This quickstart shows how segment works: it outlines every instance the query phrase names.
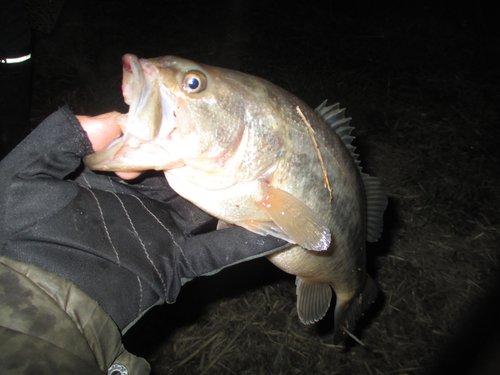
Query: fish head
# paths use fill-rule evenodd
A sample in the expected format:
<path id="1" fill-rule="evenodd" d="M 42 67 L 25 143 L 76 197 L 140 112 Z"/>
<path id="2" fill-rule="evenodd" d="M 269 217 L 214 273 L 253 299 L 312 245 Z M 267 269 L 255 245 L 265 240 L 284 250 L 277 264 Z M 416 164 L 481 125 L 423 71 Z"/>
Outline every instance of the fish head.
<path id="1" fill-rule="evenodd" d="M 244 110 L 234 94 L 239 89 L 228 82 L 221 70 L 173 56 L 168 56 L 150 59 L 140 59 L 130 53 L 123 56 L 123 77 L 122 90 L 125 102 L 129 105 L 129 113 L 118 117 L 117 122 L 121 126 L 123 135 L 105 149 L 84 158 L 85 163 L 90 169 L 108 171 L 137 171 L 150 169 L 163 170 L 175 169 L 187 165 L 211 173 L 222 169 L 236 149 L 244 131 L 244 122 L 237 119 Z"/>

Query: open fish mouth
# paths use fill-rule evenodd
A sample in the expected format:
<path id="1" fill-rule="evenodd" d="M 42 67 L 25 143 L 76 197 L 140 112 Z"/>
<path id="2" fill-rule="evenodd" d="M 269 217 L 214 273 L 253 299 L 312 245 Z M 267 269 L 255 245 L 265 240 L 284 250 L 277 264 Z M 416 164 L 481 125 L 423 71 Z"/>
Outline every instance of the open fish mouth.
<path id="1" fill-rule="evenodd" d="M 127 54 L 122 57 L 123 63 L 123 75 L 122 90 L 125 102 L 130 106 L 127 124 L 127 131 L 135 137 L 145 141 L 152 141 L 158 136 L 162 123 L 162 108 L 160 96 L 160 91 L 158 83 L 158 68 L 154 65 L 144 60 L 140 61 L 135 55 Z"/>
<path id="2" fill-rule="evenodd" d="M 110 144 L 106 149 L 85 157 L 84 162 L 90 169 L 105 171 L 135 171 L 151 169 L 160 169 L 158 163 L 165 151 L 160 145 L 154 142 L 167 118 L 166 113 L 163 109 L 158 80 L 158 67 L 149 61 L 140 59 L 131 54 L 127 54 L 122 57 L 123 65 L 123 73 L 122 90 L 125 102 L 129 105 L 129 113 L 117 117 L 117 122 L 121 127 L 123 135 Z"/>

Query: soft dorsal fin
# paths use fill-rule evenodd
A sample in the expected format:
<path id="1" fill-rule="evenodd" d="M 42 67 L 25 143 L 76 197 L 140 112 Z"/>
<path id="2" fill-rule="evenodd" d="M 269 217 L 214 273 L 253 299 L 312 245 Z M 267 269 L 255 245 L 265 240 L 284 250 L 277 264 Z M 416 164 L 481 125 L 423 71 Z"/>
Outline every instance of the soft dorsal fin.
<path id="1" fill-rule="evenodd" d="M 352 140 L 356 138 L 350 134 L 354 128 L 349 125 L 351 118 L 345 118 L 344 113 L 345 109 L 339 109 L 339 103 L 326 107 L 327 99 L 315 109 L 332 128 L 337 134 L 346 146 L 354 160 L 361 174 L 366 198 L 367 216 L 367 241 L 371 242 L 375 242 L 381 235 L 383 224 L 383 214 L 388 203 L 386 192 L 383 186 L 378 178 L 370 176 L 362 171 L 358 157 L 359 155 L 354 152 L 355 148 L 352 144 Z"/>
<path id="2" fill-rule="evenodd" d="M 385 189 L 378 178 L 370 176 L 365 173 L 360 173 L 363 181 L 366 199 L 367 213 L 367 241 L 372 242 L 376 242 L 381 235 L 383 227 L 383 215 L 388 203 L 388 200 Z"/>

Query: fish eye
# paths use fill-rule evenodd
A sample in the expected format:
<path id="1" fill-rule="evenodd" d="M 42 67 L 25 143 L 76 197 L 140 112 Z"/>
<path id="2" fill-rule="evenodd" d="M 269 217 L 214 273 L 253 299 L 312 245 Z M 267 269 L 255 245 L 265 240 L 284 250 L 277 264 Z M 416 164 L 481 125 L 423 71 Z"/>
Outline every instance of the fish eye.
<path id="1" fill-rule="evenodd" d="M 198 93 L 204 90 L 207 84 L 205 75 L 203 73 L 196 71 L 192 71 L 187 73 L 184 77 L 182 83 L 182 89 L 188 93 Z"/>

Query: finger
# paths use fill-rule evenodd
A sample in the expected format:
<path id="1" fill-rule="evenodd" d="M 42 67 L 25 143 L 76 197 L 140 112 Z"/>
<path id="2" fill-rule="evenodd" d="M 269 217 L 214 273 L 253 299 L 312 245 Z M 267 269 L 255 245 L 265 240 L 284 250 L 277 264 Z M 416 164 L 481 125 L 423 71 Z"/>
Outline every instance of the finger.
<path id="1" fill-rule="evenodd" d="M 123 115 L 120 113 L 115 111 L 113 112 L 105 113 L 94 117 L 86 116 L 76 116 L 82 127 L 86 132 L 94 150 L 96 152 L 104 149 L 111 143 L 122 135 L 122 131 L 116 120 L 118 116 Z M 135 179 L 143 173 L 142 171 L 131 171 L 129 172 L 115 172 L 119 177 L 125 180 Z"/>
<path id="2" fill-rule="evenodd" d="M 116 122 L 116 118 L 121 115 L 119 112 L 114 111 L 93 117 L 87 116 L 76 116 L 82 127 L 86 132 L 94 150 L 95 151 L 99 151 L 107 147 L 109 144 L 122 135 L 121 128 Z"/>
<path id="3" fill-rule="evenodd" d="M 129 172 L 115 172 L 116 175 L 122 179 L 127 180 L 135 179 L 143 173 L 143 171 L 133 171 Z"/>

